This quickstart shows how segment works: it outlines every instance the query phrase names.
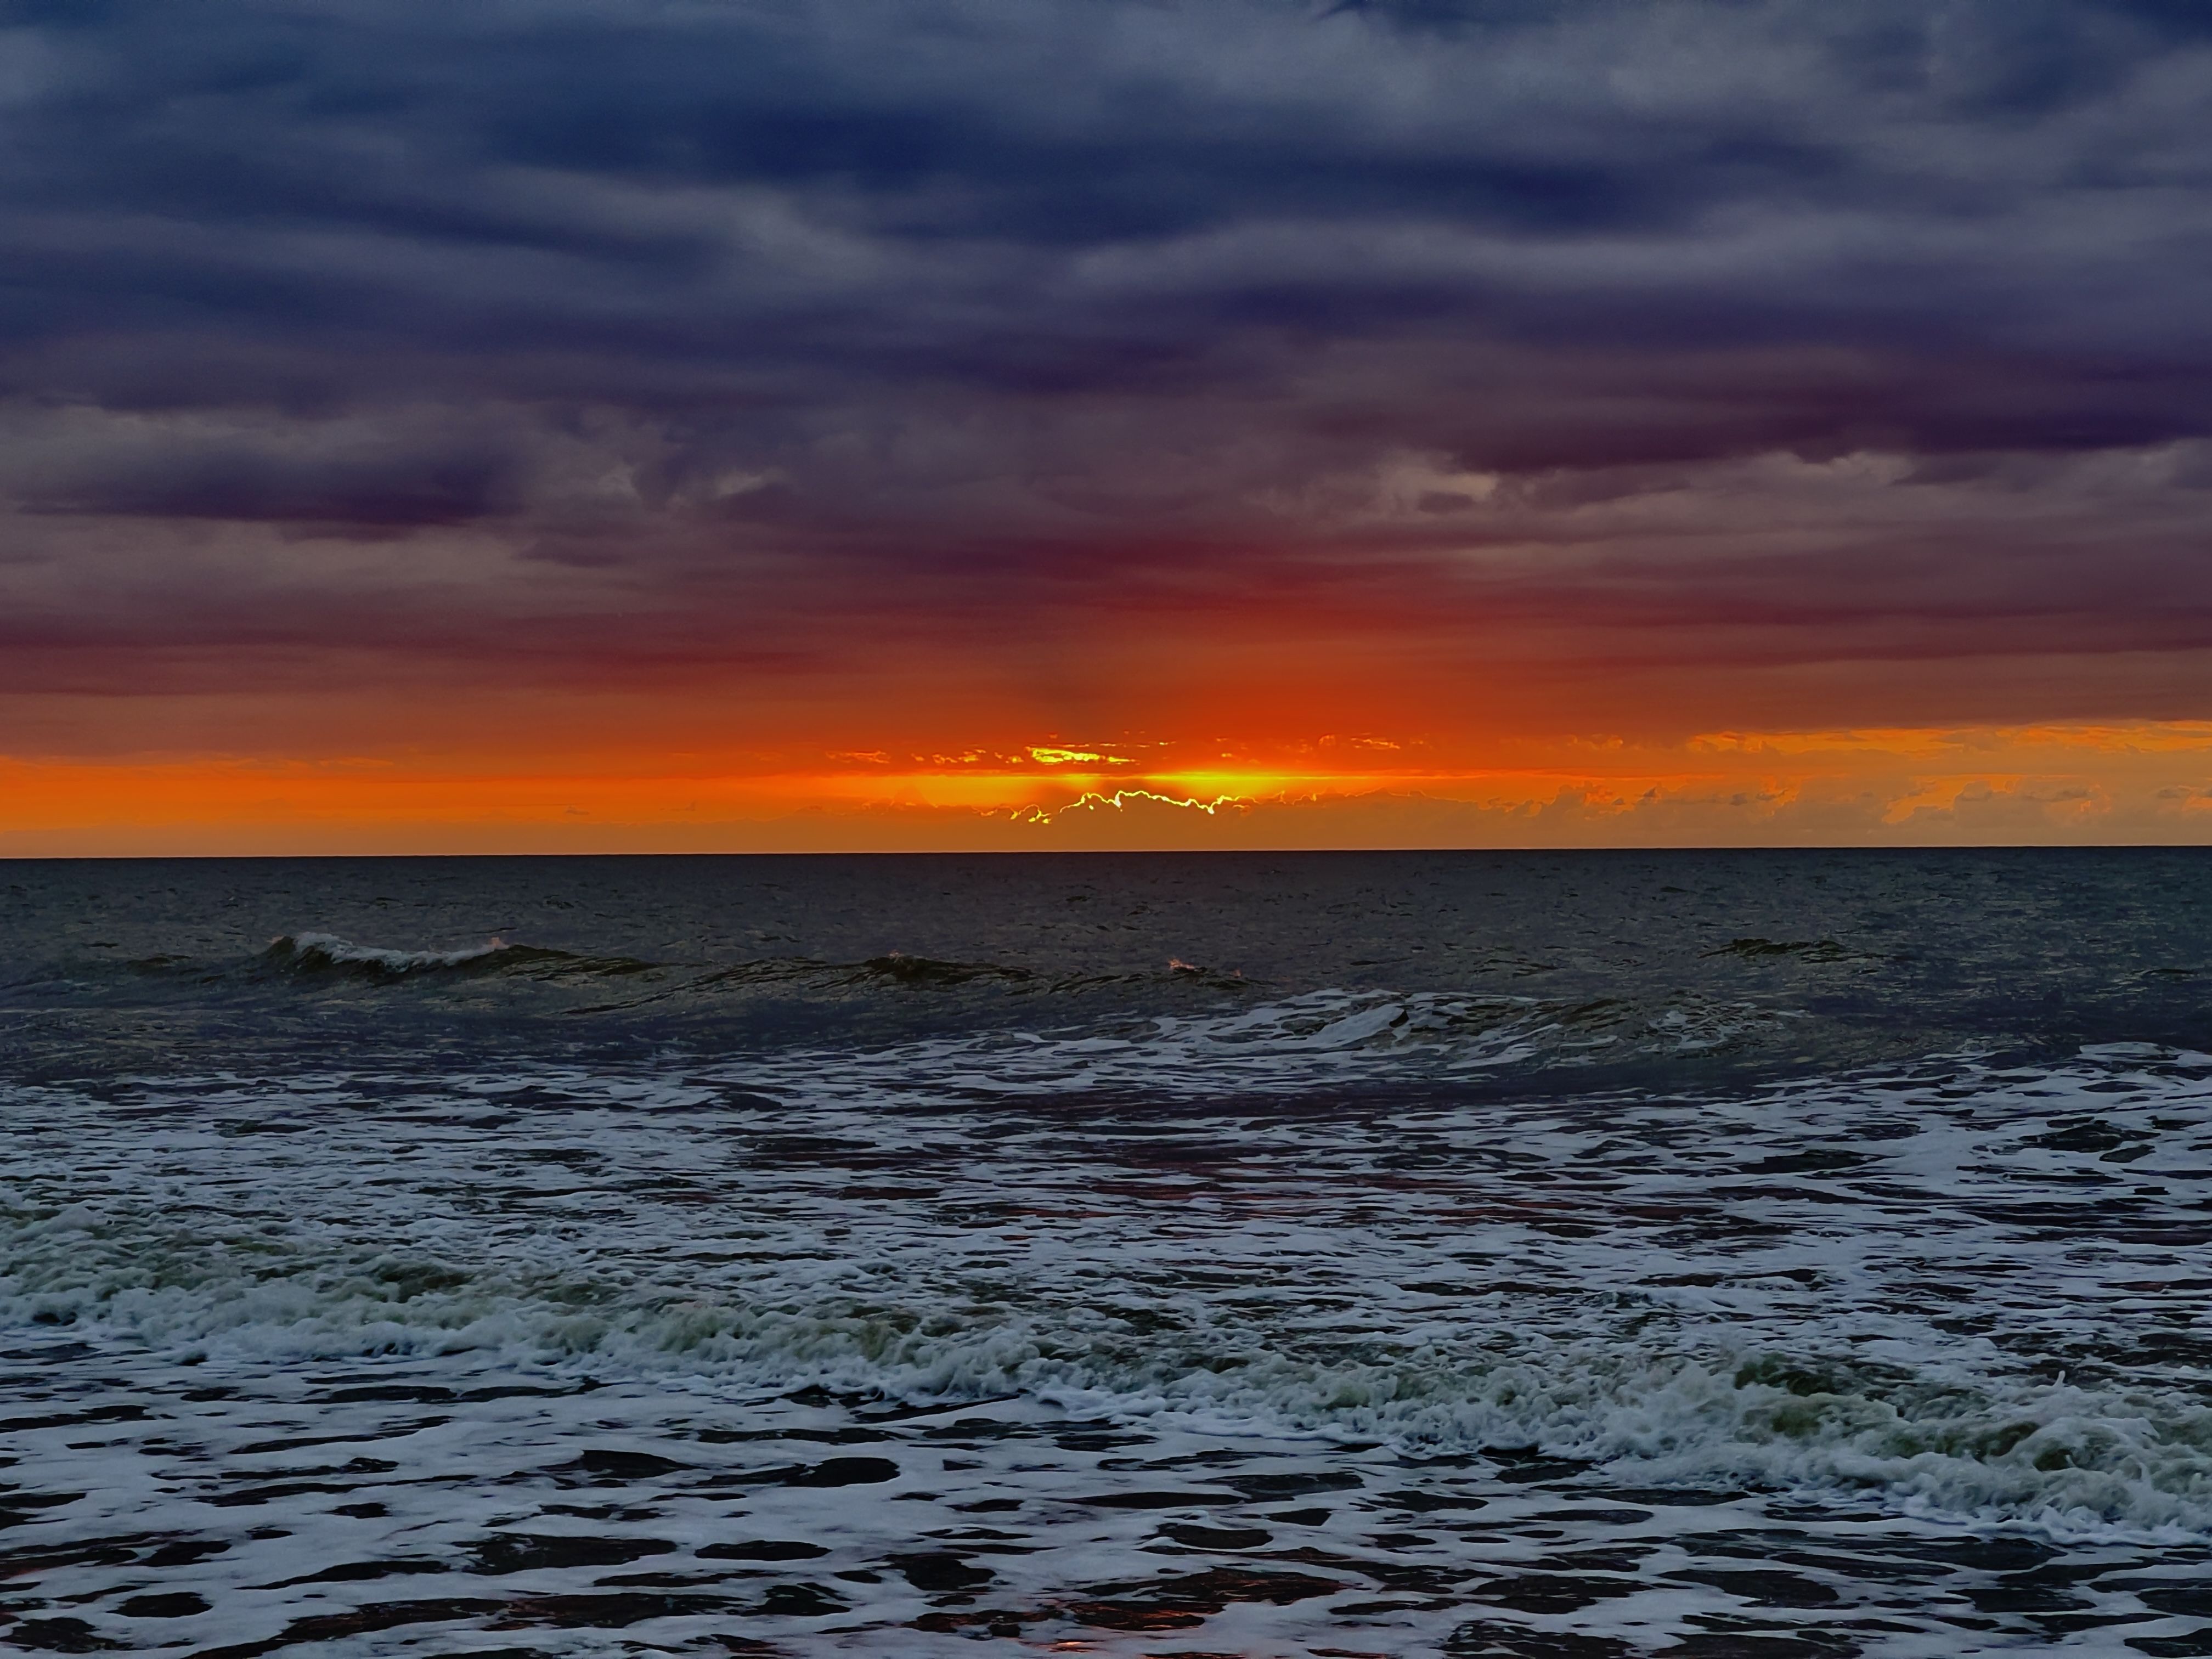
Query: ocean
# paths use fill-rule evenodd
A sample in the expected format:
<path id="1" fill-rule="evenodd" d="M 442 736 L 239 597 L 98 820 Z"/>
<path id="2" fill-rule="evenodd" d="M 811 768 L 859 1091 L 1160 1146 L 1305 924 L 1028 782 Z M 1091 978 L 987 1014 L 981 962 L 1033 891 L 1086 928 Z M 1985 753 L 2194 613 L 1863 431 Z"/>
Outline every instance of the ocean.
<path id="1" fill-rule="evenodd" d="M 2212 854 L 2144 850 L 124 861 L 0 865 L 0 1648 L 249 1656 L 1007 1654 L 1589 1659 L 2212 1652 Z"/>

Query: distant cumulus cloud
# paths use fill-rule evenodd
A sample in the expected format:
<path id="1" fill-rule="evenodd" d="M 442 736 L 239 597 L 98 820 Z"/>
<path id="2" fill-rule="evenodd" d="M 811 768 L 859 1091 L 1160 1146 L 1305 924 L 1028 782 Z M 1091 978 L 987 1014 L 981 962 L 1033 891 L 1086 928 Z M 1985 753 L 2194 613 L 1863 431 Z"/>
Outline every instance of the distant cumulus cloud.
<path id="1" fill-rule="evenodd" d="M 1660 677 L 1689 703 L 1714 665 L 1826 665 L 1770 692 L 1825 717 L 1985 714 L 2211 713 L 2212 8 L 2185 0 L 669 0 L 26 1 L 0 9 L 0 413 L 7 690 L 111 651 L 155 678 L 277 640 L 623 683 L 684 665 L 773 680 L 948 642 L 1046 705 L 1093 713 L 1149 660 L 1130 642 L 1256 605 L 1290 637 L 1403 641 L 1409 684 L 1504 651 L 1595 709 L 1588 664 L 1614 663 L 1631 705 Z M 1865 667 L 1981 657 L 2015 666 L 1956 675 Z"/>

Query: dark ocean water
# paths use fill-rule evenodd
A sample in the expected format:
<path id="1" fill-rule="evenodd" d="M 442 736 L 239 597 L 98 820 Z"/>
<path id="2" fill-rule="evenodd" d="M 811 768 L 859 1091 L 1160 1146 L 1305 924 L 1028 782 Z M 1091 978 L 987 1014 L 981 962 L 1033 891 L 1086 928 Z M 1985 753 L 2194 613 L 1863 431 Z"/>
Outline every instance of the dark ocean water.
<path id="1" fill-rule="evenodd" d="M 1114 1656 L 1943 1656 L 1980 1652 L 2212 1655 L 2212 858 L 2185 851 L 117 862 L 0 864 L 0 1644 L 224 1656 L 1089 1653 Z"/>

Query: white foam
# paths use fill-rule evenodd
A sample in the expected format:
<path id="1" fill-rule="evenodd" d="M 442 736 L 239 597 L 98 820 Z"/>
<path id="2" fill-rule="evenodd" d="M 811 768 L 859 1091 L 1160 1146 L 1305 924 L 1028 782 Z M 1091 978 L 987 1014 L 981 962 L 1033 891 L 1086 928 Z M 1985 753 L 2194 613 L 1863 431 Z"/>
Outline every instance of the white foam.
<path id="1" fill-rule="evenodd" d="M 394 974 L 454 968 L 481 960 L 507 948 L 505 940 L 495 939 L 477 946 L 451 951 L 408 950 L 357 945 L 331 933 L 306 932 L 295 935 L 282 936 L 272 941 L 272 949 L 289 951 L 297 961 L 374 967 Z"/>
<path id="2" fill-rule="evenodd" d="M 1081 1086 L 1134 1085 L 1184 1096 L 1293 1078 L 1322 1088 L 1399 1044 L 1470 1041 L 1432 1008 L 1339 997 L 1157 1027 L 1151 1035 L 912 1045 L 872 1054 L 802 1054 L 669 1071 L 545 1067 L 479 1077 L 148 1084 L 157 1121 L 52 1089 L 15 1097 L 0 1208 L 0 1321 L 252 1361 L 400 1352 L 782 1389 L 812 1380 L 914 1396 L 1020 1394 L 1091 1414 L 1450 1449 L 1525 1445 L 1603 1462 L 1620 1478 L 1854 1491 L 1902 1511 L 2085 1536 L 2212 1537 L 2212 1416 L 2186 1364 L 2129 1364 L 2122 1351 L 2165 1339 L 2190 1301 L 2159 1228 L 2188 1223 L 2211 1189 L 2212 1097 L 2199 1056 L 2130 1051 L 2031 1075 L 1948 1061 L 1918 1076 L 1839 1079 L 1703 1103 L 1637 1098 L 1442 1104 L 1377 1115 L 1071 1121 L 1056 1104 Z M 2156 1182 L 2164 1196 L 2131 1200 L 2139 1226 L 2069 1226 L 2126 1188 Z M 2086 1122 L 2144 1150 L 2116 1165 L 2065 1138 Z M 1484 1006 L 1494 1048 L 1521 1015 Z M 527 1085 L 526 1116 L 501 1104 Z"/>

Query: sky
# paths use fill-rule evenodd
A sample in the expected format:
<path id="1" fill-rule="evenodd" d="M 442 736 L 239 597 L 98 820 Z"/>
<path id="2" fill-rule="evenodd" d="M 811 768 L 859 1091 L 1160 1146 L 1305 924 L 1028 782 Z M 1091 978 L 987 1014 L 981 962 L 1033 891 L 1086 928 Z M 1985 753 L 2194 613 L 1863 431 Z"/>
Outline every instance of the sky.
<path id="1" fill-rule="evenodd" d="M 2188 0 L 0 0 L 0 854 L 1247 847 L 2212 842 L 2212 7 Z"/>

